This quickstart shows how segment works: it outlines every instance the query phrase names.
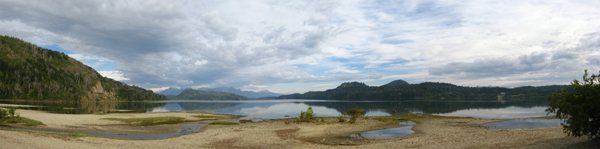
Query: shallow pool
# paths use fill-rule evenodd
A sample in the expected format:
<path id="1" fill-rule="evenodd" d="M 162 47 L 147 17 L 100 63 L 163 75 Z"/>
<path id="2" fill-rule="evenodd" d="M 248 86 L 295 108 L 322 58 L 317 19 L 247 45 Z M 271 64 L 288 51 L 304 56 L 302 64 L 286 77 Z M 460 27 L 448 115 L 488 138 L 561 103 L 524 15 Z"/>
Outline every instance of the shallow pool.
<path id="1" fill-rule="evenodd" d="M 350 137 L 354 139 L 385 139 L 401 137 L 407 136 L 412 134 L 415 132 L 411 129 L 417 124 L 413 122 L 408 121 L 410 122 L 401 122 L 399 123 L 401 127 L 383 129 L 377 130 L 367 131 L 359 133 L 353 134 Z"/>

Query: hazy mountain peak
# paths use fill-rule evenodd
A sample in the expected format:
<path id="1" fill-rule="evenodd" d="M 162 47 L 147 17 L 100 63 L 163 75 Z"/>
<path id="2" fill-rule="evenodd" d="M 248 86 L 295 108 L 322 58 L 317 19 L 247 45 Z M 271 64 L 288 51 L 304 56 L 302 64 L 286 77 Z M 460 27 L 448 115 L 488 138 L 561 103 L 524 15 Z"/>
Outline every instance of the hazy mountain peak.
<path id="1" fill-rule="evenodd" d="M 257 91 L 253 91 L 243 90 L 231 87 L 220 87 L 216 88 L 213 88 L 212 90 L 230 93 L 246 97 L 251 98 L 255 98 L 272 97 L 278 96 L 281 94 L 271 92 L 267 90 Z"/>
<path id="2" fill-rule="evenodd" d="M 157 93 L 162 95 L 166 95 L 175 96 L 180 94 L 183 90 L 184 89 L 178 88 L 170 87 L 166 89 L 158 92 Z"/>

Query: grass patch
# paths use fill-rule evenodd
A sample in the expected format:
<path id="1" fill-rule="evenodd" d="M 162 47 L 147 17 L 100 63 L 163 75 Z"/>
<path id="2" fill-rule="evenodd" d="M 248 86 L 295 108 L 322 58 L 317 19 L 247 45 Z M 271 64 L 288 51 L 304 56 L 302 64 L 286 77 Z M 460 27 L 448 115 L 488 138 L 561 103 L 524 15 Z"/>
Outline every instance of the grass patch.
<path id="1" fill-rule="evenodd" d="M 129 125 L 146 126 L 156 125 L 165 124 L 176 124 L 186 122 L 185 118 L 165 116 L 166 117 L 158 117 L 138 118 L 104 118 L 102 119 L 109 120 L 118 121 L 129 124 Z"/>
<path id="2" fill-rule="evenodd" d="M 388 116 L 376 117 L 372 117 L 372 119 L 382 122 L 401 122 L 410 121 L 417 122 L 419 118 L 418 116 L 410 114 L 405 114 L 407 115 L 395 116 Z"/>
<path id="3" fill-rule="evenodd" d="M 19 124 L 27 126 L 36 126 L 45 125 L 42 122 L 35 120 L 23 117 L 10 117 L 12 118 L 8 118 L 1 121 L 0 123 L 11 124 Z"/>
<path id="4" fill-rule="evenodd" d="M 217 115 L 193 115 L 193 117 L 203 119 L 221 119 L 226 118 L 228 117 Z"/>
<path id="5" fill-rule="evenodd" d="M 79 132 L 72 132 L 68 133 L 59 133 L 56 135 L 67 137 L 79 138 L 86 137 L 97 137 L 95 136 L 90 134 Z"/>
<path id="6" fill-rule="evenodd" d="M 215 121 L 208 124 L 215 125 L 236 125 L 240 124 L 236 122 L 222 121 Z"/>

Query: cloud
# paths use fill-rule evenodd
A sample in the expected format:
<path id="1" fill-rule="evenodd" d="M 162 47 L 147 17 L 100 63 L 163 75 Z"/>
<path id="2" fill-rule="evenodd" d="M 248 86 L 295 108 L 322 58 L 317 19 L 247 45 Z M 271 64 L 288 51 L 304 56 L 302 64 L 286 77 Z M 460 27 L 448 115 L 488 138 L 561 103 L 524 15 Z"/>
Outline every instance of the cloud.
<path id="1" fill-rule="evenodd" d="M 98 71 L 102 76 L 106 77 L 119 81 L 126 81 L 130 79 L 126 77 L 125 76 L 121 71 Z"/>
<path id="2" fill-rule="evenodd" d="M 565 83 L 579 75 L 582 68 L 596 69 L 599 63 L 597 47 L 599 42 L 600 22 L 600 2 L 592 1 L 428 1 L 359 0 L 337 1 L 180 1 L 176 2 L 158 1 L 79 1 L 73 2 L 4 0 L 0 2 L 0 34 L 15 36 L 40 45 L 58 45 L 72 52 L 72 56 L 101 71 L 116 72 L 125 82 L 148 88 L 209 86 L 255 86 L 283 92 L 298 92 L 329 86 L 353 80 L 380 84 L 395 79 L 406 79 L 411 82 L 426 81 L 441 81 L 467 85 L 504 85 Z"/>
<path id="3" fill-rule="evenodd" d="M 515 56 L 509 56 L 479 59 L 468 62 L 453 62 L 438 67 L 434 67 L 429 70 L 429 74 L 436 76 L 449 76 L 453 78 L 464 79 L 473 79 L 471 80 L 490 78 L 514 78 L 509 80 L 504 80 L 511 86 L 533 84 L 539 84 L 543 83 L 550 84 L 560 84 L 570 79 L 577 79 L 584 69 L 596 70 L 600 69 L 600 67 L 597 62 L 600 52 L 600 45 L 596 44 L 600 34 L 595 33 L 591 33 L 584 36 L 585 38 L 575 47 L 563 49 L 558 49 L 541 53 L 537 52 L 525 55 Z M 522 77 L 528 75 L 533 77 Z"/>

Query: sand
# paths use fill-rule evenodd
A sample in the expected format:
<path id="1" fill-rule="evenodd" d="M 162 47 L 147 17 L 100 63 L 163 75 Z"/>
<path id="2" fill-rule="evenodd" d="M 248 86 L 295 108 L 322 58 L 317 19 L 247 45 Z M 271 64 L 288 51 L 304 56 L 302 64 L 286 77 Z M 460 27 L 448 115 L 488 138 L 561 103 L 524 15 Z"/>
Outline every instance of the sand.
<path id="1" fill-rule="evenodd" d="M 559 127 L 532 129 L 521 129 L 501 130 L 482 127 L 481 124 L 496 121 L 470 118 L 431 116 L 419 116 L 414 119 L 417 123 L 414 129 L 417 133 L 408 137 L 379 140 L 353 140 L 345 137 L 353 133 L 368 130 L 392 127 L 398 126 L 393 122 L 384 122 L 373 119 L 360 119 L 356 124 L 336 123 L 334 118 L 325 119 L 328 123 L 317 124 L 313 123 L 305 123 L 299 124 L 293 123 L 287 124 L 282 120 L 247 123 L 236 125 L 209 125 L 201 132 L 174 138 L 159 140 L 121 140 L 91 137 L 68 137 L 51 134 L 0 129 L 0 148 L 92 148 L 562 148 L 585 147 L 585 138 L 568 137 Z M 57 128 L 102 126 L 106 127 L 119 124 L 119 122 L 105 120 L 101 118 L 114 117 L 142 117 L 165 116 L 177 116 L 191 119 L 199 113 L 149 113 L 127 114 L 113 114 L 97 115 L 91 114 L 79 115 L 57 114 L 28 110 L 17 110 L 21 115 L 44 122 L 48 127 Z"/>

